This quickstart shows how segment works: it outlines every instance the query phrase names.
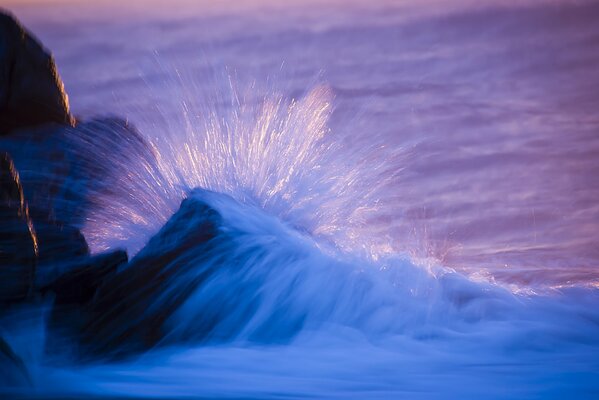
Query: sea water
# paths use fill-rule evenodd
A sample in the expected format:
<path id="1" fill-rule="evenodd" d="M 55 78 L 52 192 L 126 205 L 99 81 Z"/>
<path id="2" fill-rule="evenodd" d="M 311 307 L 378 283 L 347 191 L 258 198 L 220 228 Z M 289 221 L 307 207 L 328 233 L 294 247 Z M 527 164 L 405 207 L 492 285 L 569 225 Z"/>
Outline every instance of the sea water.
<path id="1" fill-rule="evenodd" d="M 401 4 L 382 2 L 243 3 L 235 6 L 182 2 L 172 7 L 151 3 L 81 5 L 77 3 L 8 5 L 54 53 L 75 114 L 83 120 L 108 113 L 126 118 L 143 135 L 143 145 L 108 133 L 79 132 L 59 140 L 68 151 L 111 168 L 102 184 L 82 181 L 95 195 L 81 228 L 94 252 L 123 247 L 134 256 L 177 210 L 183 198 L 198 197 L 219 211 L 235 233 L 230 256 L 242 273 L 222 271 L 198 288 L 170 319 L 165 345 L 136 358 L 120 362 L 73 365 L 44 358 L 45 308 L 29 314 L 22 326 L 11 328 L 13 344 L 32 371 L 35 393 L 43 395 L 126 395 L 146 397 L 317 398 L 553 398 L 597 396 L 599 312 L 597 308 L 598 148 L 598 27 L 599 7 L 590 2 L 492 2 L 482 6 L 469 2 Z M 232 323 L 216 329 L 222 340 L 195 344 L 194 334 L 206 313 L 222 304 L 240 304 L 228 310 Z M 256 304 L 251 318 L 239 316 L 247 303 Z"/>

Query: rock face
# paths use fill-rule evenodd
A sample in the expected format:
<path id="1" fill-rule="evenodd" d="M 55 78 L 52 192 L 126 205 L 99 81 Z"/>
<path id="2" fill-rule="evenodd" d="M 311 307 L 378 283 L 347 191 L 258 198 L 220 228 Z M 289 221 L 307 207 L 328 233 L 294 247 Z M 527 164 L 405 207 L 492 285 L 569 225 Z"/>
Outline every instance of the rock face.
<path id="1" fill-rule="evenodd" d="M 68 99 L 65 93 L 63 84 L 58 74 L 53 58 L 32 35 L 23 28 L 11 15 L 0 12 L 0 135 L 6 134 L 16 129 L 48 123 L 54 123 L 71 125 L 75 122 L 69 111 Z"/>
<path id="2" fill-rule="evenodd" d="M 17 304 L 25 302 L 33 304 L 48 293 L 54 301 L 50 316 L 47 347 L 52 351 L 62 349 L 61 341 L 70 341 L 69 333 L 82 331 L 86 327 L 94 328 L 93 320 L 97 317 L 104 321 L 111 319 L 112 306 L 120 307 L 118 296 L 135 293 L 136 287 L 149 282 L 148 295 L 155 295 L 160 286 L 152 282 L 162 279 L 164 260 L 160 259 L 149 265 L 149 276 L 145 278 L 139 262 L 133 264 L 133 268 L 116 280 L 117 270 L 129 261 L 126 252 L 119 250 L 91 257 L 86 240 L 78 228 L 86 209 L 95 201 L 93 194 L 101 190 L 114 190 L 116 174 L 122 171 L 110 163 L 98 163 L 98 152 L 113 153 L 117 147 L 125 155 L 131 155 L 136 151 L 151 157 L 151 150 L 137 131 L 124 120 L 112 118 L 95 120 L 75 126 L 69 111 L 67 97 L 51 56 L 13 17 L 0 11 L 0 137 L 0 210 L 0 314 Z M 28 385 L 28 375 L 23 363 L 4 339 L 0 336 L 0 385 Z M 142 295 L 135 301 L 136 307 L 118 314 L 120 324 L 127 327 L 137 311 L 147 303 L 147 296 Z M 151 318 L 144 326 L 151 330 L 160 325 Z M 14 163 L 23 168 L 24 176 L 19 175 Z M 103 300 L 97 300 L 101 286 Z"/>
<path id="3" fill-rule="evenodd" d="M 213 271 L 189 260 L 189 249 L 194 254 L 208 254 L 211 247 L 224 238 L 219 229 L 222 224 L 222 217 L 214 208 L 198 199 L 188 198 L 182 202 L 180 209 L 137 255 L 124 270 L 105 279 L 87 310 L 89 321 L 83 327 L 81 334 L 84 353 L 93 357 L 118 357 L 143 351 L 153 347 L 164 338 L 165 332 L 163 328 L 166 321 L 172 314 Z M 193 280 L 179 280 L 191 268 L 201 270 Z"/>
<path id="4" fill-rule="evenodd" d="M 23 301 L 43 288 L 46 292 L 50 286 L 52 291 L 59 295 L 58 299 L 62 301 L 66 296 L 77 297 L 76 293 L 88 293 L 87 298 L 92 296 L 107 268 L 127 261 L 126 253 L 118 251 L 109 256 L 90 257 L 87 243 L 79 229 L 51 218 L 49 209 L 30 209 L 24 195 L 20 177 L 11 158 L 7 152 L 1 152 L 0 157 L 0 232 L 0 304 L 8 304 Z M 69 289 L 74 293 L 68 294 Z"/>
<path id="5" fill-rule="evenodd" d="M 41 266 L 68 262 L 82 257 L 89 256 L 90 252 L 87 242 L 79 229 L 51 218 L 48 214 L 48 210 L 36 210 L 32 208 L 30 212 L 35 229 L 37 239 L 38 253 L 38 265 Z"/>
<path id="6" fill-rule="evenodd" d="M 126 252 L 119 250 L 91 257 L 80 258 L 68 265 L 64 263 L 55 264 L 55 268 L 41 272 L 38 277 L 37 284 L 42 293 L 51 292 L 54 296 L 54 303 L 48 323 L 49 330 L 46 339 L 46 348 L 48 353 L 60 353 L 67 349 L 74 351 L 77 347 L 71 339 L 74 332 L 79 332 L 88 321 L 90 317 L 86 310 L 97 295 L 98 289 L 105 281 L 109 280 L 116 274 L 119 267 L 127 263 L 128 259 Z"/>
<path id="7" fill-rule="evenodd" d="M 37 237 L 30 218 L 27 204 L 24 198 L 23 191 L 18 174 L 10 157 L 7 153 L 0 153 L 0 218 L 1 222 L 0 227 L 0 303 L 10 303 L 23 300 L 33 293 L 38 251 Z"/>

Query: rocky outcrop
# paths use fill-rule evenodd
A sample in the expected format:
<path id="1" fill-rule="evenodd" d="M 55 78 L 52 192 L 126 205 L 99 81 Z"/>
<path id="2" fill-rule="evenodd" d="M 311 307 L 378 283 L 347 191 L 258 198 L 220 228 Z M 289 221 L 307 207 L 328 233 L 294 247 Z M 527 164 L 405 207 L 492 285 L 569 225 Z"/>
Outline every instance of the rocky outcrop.
<path id="1" fill-rule="evenodd" d="M 48 210 L 30 210 L 24 195 L 18 171 L 8 153 L 0 153 L 0 235 L 0 304 L 11 304 L 25 300 L 35 293 L 52 291 L 56 296 L 57 304 L 72 303 L 84 304 L 89 301 L 106 275 L 115 271 L 117 266 L 127 262 L 127 254 L 122 251 L 91 257 L 86 240 L 77 228 L 52 219 Z"/>
<path id="2" fill-rule="evenodd" d="M 104 144 L 102 150 L 109 153 L 121 147 L 123 154 L 131 155 L 133 151 L 151 154 L 151 150 L 136 130 L 122 119 L 104 118 L 74 126 L 64 89 L 51 56 L 12 16 L 0 12 L 0 137 L 0 212 L 0 315 L 23 302 L 34 304 L 42 298 L 54 299 L 50 315 L 47 347 L 51 352 L 60 349 L 60 340 L 71 340 L 65 333 L 83 331 L 96 318 L 111 319 L 105 302 L 97 301 L 100 287 L 107 301 L 118 301 L 107 287 L 122 288 L 133 293 L 136 286 L 120 285 L 115 277 L 119 268 L 128 263 L 127 253 L 122 250 L 91 256 L 86 240 L 78 228 L 84 218 L 83 213 L 94 201 L 92 193 L 102 190 L 114 190 L 117 166 L 97 163 L 98 142 Z M 0 337 L 0 386 L 26 384 L 28 379 L 24 365 L 5 340 Z M 158 261 L 148 278 L 144 278 L 139 266 L 120 276 L 133 285 L 156 279 L 162 264 Z M 15 165 L 24 166 L 24 177 L 20 176 Z M 126 312 L 121 315 L 128 319 L 132 313 Z M 142 295 L 137 304 L 144 304 Z"/>
<path id="3" fill-rule="evenodd" d="M 75 122 L 70 114 L 67 96 L 52 57 L 33 36 L 10 15 L 0 11 L 0 136 L 17 129 L 48 123 L 54 123 L 71 125 Z"/>
<path id="4" fill-rule="evenodd" d="M 7 153 L 0 153 L 0 218 L 1 222 L 0 227 L 0 304 L 24 300 L 33 293 L 38 253 L 37 236 L 30 218 L 28 208 L 18 174 L 11 158 Z"/>
<path id="5" fill-rule="evenodd" d="M 137 255 L 123 271 L 104 280 L 95 297 L 87 309 L 88 321 L 80 332 L 80 337 L 84 346 L 83 353 L 92 357 L 119 357 L 146 350 L 158 344 L 165 336 L 164 324 L 171 315 L 212 272 L 209 268 L 204 268 L 185 259 L 192 254 L 207 254 L 217 242 L 224 239 L 220 229 L 222 225 L 222 216 L 207 203 L 192 197 L 183 201 L 179 210 Z M 201 271 L 191 280 L 177 281 L 190 267 Z"/>
<path id="6" fill-rule="evenodd" d="M 58 263 L 68 263 L 79 258 L 89 256 L 90 253 L 88 245 L 80 230 L 74 227 L 56 220 L 49 215 L 46 210 L 38 211 L 31 209 L 31 218 L 35 227 L 38 247 L 38 263 L 41 267 Z"/>
<path id="7" fill-rule="evenodd" d="M 60 353 L 66 348 L 73 350 L 77 348 L 76 341 L 72 340 L 74 335 L 81 331 L 91 318 L 96 318 L 88 311 L 92 301 L 96 298 L 99 287 L 113 278 L 119 268 L 125 265 L 128 261 L 127 252 L 120 250 L 103 254 L 92 257 L 84 257 L 68 263 L 55 264 L 53 269 L 46 269 L 38 275 L 37 284 L 41 293 L 49 293 L 53 295 L 54 301 L 48 324 L 49 329 L 46 338 L 46 348 L 48 353 Z"/>

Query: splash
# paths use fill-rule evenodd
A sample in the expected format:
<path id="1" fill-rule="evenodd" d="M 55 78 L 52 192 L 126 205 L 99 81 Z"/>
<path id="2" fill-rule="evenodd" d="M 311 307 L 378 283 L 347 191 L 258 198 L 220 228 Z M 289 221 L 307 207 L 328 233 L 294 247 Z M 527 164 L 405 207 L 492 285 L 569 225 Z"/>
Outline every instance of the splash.
<path id="1" fill-rule="evenodd" d="M 347 148 L 328 127 L 333 110 L 331 90 L 319 84 L 295 101 L 269 90 L 262 97 L 231 89 L 229 101 L 205 106 L 183 99 L 182 124 L 173 122 L 161 137 L 143 136 L 122 120 L 93 121 L 53 139 L 74 166 L 58 186 L 64 191 L 56 209 L 66 215 L 84 208 L 86 238 L 96 250 L 124 245 L 137 254 L 122 272 L 130 271 L 139 279 L 123 291 L 118 274 L 91 312 L 90 332 L 97 352 L 143 352 L 143 357 L 118 363 L 78 364 L 68 359 L 60 369 L 44 356 L 45 338 L 58 334 L 45 326 L 43 315 L 33 322 L 21 316 L 5 337 L 31 370 L 35 387 L 57 397 L 97 394 L 121 396 L 298 397 L 338 398 L 340 393 L 371 398 L 392 398 L 410 391 L 430 398 L 427 383 L 435 379 L 438 392 L 464 393 L 462 377 L 475 376 L 468 395 L 479 399 L 500 376 L 511 398 L 536 393 L 540 384 L 560 382 L 546 391 L 551 395 L 576 382 L 579 395 L 596 391 L 597 328 L 596 292 L 573 290 L 555 298 L 512 293 L 485 282 L 475 282 L 444 268 L 425 268 L 397 254 L 385 218 L 392 213 L 405 149 L 391 150 L 375 138 Z M 219 214 L 213 239 L 204 240 L 205 206 Z M 575 367 L 580 373 L 561 379 Z M 158 333 L 152 342 L 140 340 Z M 511 375 L 501 369 L 509 364 Z M 25 395 L 29 389 L 14 389 Z"/>
<path id="2" fill-rule="evenodd" d="M 219 101 L 200 102 L 182 98 L 182 124 L 169 127 L 169 134 L 149 138 L 148 152 L 130 151 L 125 161 L 122 154 L 115 154 L 113 143 L 94 145 L 94 156 L 109 160 L 109 164 L 118 165 L 120 188 L 115 192 L 99 195 L 98 208 L 91 211 L 84 232 L 94 249 L 104 249 L 125 243 L 130 250 L 137 251 L 143 244 L 139 234 L 146 240 L 170 217 L 183 198 L 194 188 L 202 188 L 229 195 L 242 203 L 256 205 L 295 228 L 343 251 L 358 252 L 367 257 L 375 258 L 394 251 L 390 232 L 385 232 L 380 222 L 392 212 L 391 198 L 397 195 L 397 184 L 402 168 L 400 163 L 408 153 L 404 148 L 389 148 L 386 144 L 375 139 L 357 146 L 344 146 L 327 126 L 333 110 L 333 93 L 326 85 L 317 85 L 299 99 L 287 98 L 272 89 L 260 96 L 255 83 L 247 90 L 239 90 L 229 76 L 228 99 L 225 107 L 218 107 Z"/>

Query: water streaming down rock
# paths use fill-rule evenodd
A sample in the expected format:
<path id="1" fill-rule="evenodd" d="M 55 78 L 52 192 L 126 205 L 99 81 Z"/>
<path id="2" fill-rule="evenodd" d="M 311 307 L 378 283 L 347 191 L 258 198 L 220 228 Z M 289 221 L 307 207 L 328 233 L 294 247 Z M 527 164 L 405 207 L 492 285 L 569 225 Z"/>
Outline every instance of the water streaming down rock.
<path id="1" fill-rule="evenodd" d="M 198 190 L 184 201 L 178 211 L 123 270 L 105 282 L 98 292 L 89 312 L 93 317 L 82 333 L 84 342 L 96 356 L 128 354 L 148 349 L 159 343 L 229 341 L 248 330 L 249 323 L 266 301 L 260 294 L 266 282 L 265 276 L 288 268 L 285 263 L 292 263 L 296 257 L 291 249 L 287 249 L 287 259 L 278 260 L 277 232 L 265 232 L 260 229 L 260 217 L 251 231 L 247 231 L 248 226 L 236 227 L 234 219 L 224 218 L 213 203 L 214 199 L 230 207 L 243 207 L 228 197 Z M 268 320 L 275 317 L 271 314 L 262 326 L 264 340 L 268 343 L 280 335 L 287 337 L 298 329 L 289 326 L 296 317 L 289 312 L 281 325 Z M 292 298 L 291 287 L 285 287 L 286 298 Z M 270 259 L 271 271 L 264 263 L 263 259 Z M 285 302 L 281 295 L 280 306 Z"/>
<path id="2" fill-rule="evenodd" d="M 134 250 L 154 232 L 161 229 L 120 272 L 104 277 L 98 274 L 98 292 L 90 299 L 78 302 L 78 316 L 63 312 L 65 289 L 59 292 L 53 326 L 58 327 L 67 320 L 68 329 L 58 329 L 58 334 L 81 342 L 80 356 L 109 357 L 137 353 L 159 344 L 182 342 L 228 341 L 241 338 L 266 342 L 291 339 L 315 313 L 321 322 L 327 320 L 345 283 L 340 279 L 340 293 L 332 293 L 327 301 L 309 306 L 290 300 L 303 298 L 300 271 L 312 269 L 311 262 L 325 269 L 352 270 L 344 263 L 335 261 L 335 249 L 347 251 L 358 238 L 354 230 L 369 229 L 362 215 L 380 203 L 380 189 L 395 176 L 385 176 L 380 185 L 366 185 L 365 181 L 386 173 L 384 157 L 364 168 L 366 158 L 380 146 L 376 144 L 353 157 L 357 164 L 351 167 L 342 164 L 336 147 L 325 138 L 332 97 L 326 87 L 318 87 L 299 100 L 286 100 L 276 94 L 251 107 L 238 103 L 226 120 L 212 110 L 203 130 L 189 120 L 189 130 L 165 141 L 146 142 L 134 129 L 117 120 L 97 120 L 58 132 L 52 138 L 39 141 L 40 148 L 59 152 L 69 167 L 49 176 L 44 172 L 44 184 L 57 181 L 53 196 L 47 195 L 59 215 L 68 215 L 75 224 L 86 213 L 85 235 L 97 249 L 103 249 L 104 243 L 125 243 Z M 47 161 L 47 151 L 28 150 L 25 163 L 32 166 L 25 182 L 39 193 L 41 180 L 33 166 Z M 295 242 L 295 230 L 319 239 L 306 247 Z M 236 217 L 223 220 L 210 199 L 215 199 Z M 191 325 L 179 309 L 186 309 L 198 302 L 196 317 Z M 264 289 L 272 279 L 282 286 L 266 296 Z M 60 338 L 50 334 L 52 348 L 64 351 Z M 178 211 L 171 217 L 176 204 L 188 196 Z M 218 196 L 196 186 L 227 193 Z M 322 251 L 331 252 L 331 258 L 314 256 Z M 228 285 L 211 287 L 215 281 L 225 280 Z M 256 219 L 246 207 L 262 215 Z M 51 287 L 65 287 L 64 279 Z M 373 249 L 363 244 L 355 248 Z M 282 222 L 267 222 L 276 217 Z"/>
<path id="3" fill-rule="evenodd" d="M 38 252 L 38 245 L 37 236 L 30 217 L 28 205 L 24 198 L 23 192 L 18 173 L 10 156 L 6 153 L 0 153 L 0 215 L 2 219 L 2 225 L 0 233 L 0 304 L 9 303 L 25 299 L 33 293 Z"/>
<path id="4" fill-rule="evenodd" d="M 296 231 L 253 205 L 243 205 L 227 195 L 196 188 L 182 203 L 180 208 L 138 254 L 117 273 L 105 279 L 88 307 L 83 310 L 88 316 L 87 322 L 68 336 L 82 343 L 81 354 L 84 358 L 117 358 L 138 353 L 160 345 L 187 343 L 195 345 L 246 341 L 271 345 L 288 342 L 303 329 L 316 330 L 323 324 L 339 324 L 378 333 L 399 332 L 402 324 L 383 315 L 392 315 L 405 307 L 393 294 L 389 297 L 378 291 L 385 288 L 374 274 L 375 266 L 363 260 L 358 264 L 350 256 L 327 255 L 311 237 Z M 418 276 L 423 282 L 410 284 L 426 291 L 426 273 L 404 260 L 404 271 L 411 280 Z"/>

